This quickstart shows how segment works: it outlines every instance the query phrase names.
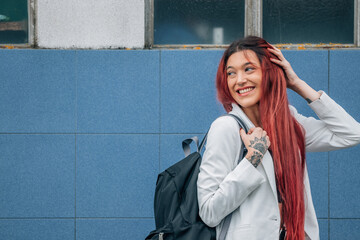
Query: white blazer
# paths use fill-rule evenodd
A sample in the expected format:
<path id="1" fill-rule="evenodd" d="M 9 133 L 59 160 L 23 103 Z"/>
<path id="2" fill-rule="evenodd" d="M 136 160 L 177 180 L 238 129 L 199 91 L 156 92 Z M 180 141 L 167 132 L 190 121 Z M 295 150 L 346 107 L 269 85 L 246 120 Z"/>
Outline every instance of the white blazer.
<path id="1" fill-rule="evenodd" d="M 238 124 L 232 117 L 224 116 L 215 120 L 210 128 L 197 182 L 198 190 L 199 214 L 203 221 L 211 227 L 216 227 L 218 239 L 224 218 L 229 214 L 233 213 L 226 240 L 262 240 L 266 239 L 279 240 L 280 216 L 275 179 L 273 160 L 268 151 L 264 156 L 260 165 L 256 168 L 245 158 L 238 164 L 241 141 Z M 290 106 L 291 113 L 305 129 L 306 151 L 327 151 L 354 146 L 360 142 L 360 124 L 355 120 L 342 108 L 337 104 L 325 93 L 321 91 L 321 98 L 308 105 L 315 111 L 320 120 L 298 114 L 295 108 Z M 305 187 L 305 227 L 306 239 L 319 240 L 319 231 L 317 219 L 312 200 L 308 174 L 305 167 L 304 183 Z M 234 104 L 231 113 L 243 119 L 249 128 L 254 126 L 238 105 Z"/>

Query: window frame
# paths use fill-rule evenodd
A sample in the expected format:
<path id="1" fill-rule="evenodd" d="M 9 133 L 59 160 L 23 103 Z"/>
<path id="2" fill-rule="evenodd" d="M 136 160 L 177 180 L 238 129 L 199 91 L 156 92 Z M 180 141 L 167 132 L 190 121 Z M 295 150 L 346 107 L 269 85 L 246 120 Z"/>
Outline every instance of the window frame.
<path id="1" fill-rule="evenodd" d="M 17 43 L 19 44 L 14 43 L 10 43 L 0 44 L 0 48 L 13 48 L 11 47 L 21 48 L 36 47 L 35 40 L 35 28 L 36 30 L 35 21 L 35 10 L 37 5 L 37 1 L 39 0 L 27 0 L 28 18 L 28 43 Z"/>
<path id="2" fill-rule="evenodd" d="M 166 44 L 162 45 L 158 44 L 154 44 L 154 0 L 145 0 L 145 48 L 151 49 L 152 48 L 173 48 L 180 49 L 178 48 L 191 49 L 214 48 L 226 48 L 229 44 L 214 45 L 216 44 L 190 44 L 186 45 L 176 44 Z M 274 44 L 277 46 L 284 49 L 326 49 L 349 48 L 360 48 L 360 0 L 354 0 L 354 33 L 353 44 L 310 44 L 306 43 L 300 44 Z M 254 35 L 262 37 L 263 27 L 262 21 L 263 9 L 263 0 L 245 0 L 245 21 L 244 32 L 245 36 L 248 35 Z"/>

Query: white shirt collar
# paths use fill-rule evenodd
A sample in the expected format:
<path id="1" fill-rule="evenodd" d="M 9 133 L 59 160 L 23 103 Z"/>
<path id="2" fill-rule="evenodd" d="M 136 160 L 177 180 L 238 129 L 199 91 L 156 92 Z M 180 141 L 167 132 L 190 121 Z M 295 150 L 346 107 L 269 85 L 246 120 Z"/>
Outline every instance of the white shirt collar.
<path id="1" fill-rule="evenodd" d="M 255 125 L 251 122 L 247 116 L 240 107 L 240 106 L 234 103 L 232 103 L 232 111 L 231 111 L 228 113 L 233 114 L 241 118 L 245 123 L 249 129 L 255 127 Z"/>

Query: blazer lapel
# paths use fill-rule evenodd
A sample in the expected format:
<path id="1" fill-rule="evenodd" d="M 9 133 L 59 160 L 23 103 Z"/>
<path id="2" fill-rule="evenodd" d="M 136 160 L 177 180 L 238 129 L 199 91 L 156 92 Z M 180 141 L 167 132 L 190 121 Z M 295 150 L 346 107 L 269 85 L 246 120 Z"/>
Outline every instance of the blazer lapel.
<path id="1" fill-rule="evenodd" d="M 274 195 L 275 199 L 277 199 L 277 194 L 275 176 L 273 161 L 272 157 L 269 151 L 267 151 L 264 156 L 261 163 L 265 171 L 268 180 Z M 249 129 L 255 127 L 253 123 L 250 121 L 246 115 L 238 105 L 233 103 L 232 105 L 233 109 L 230 113 L 235 115 L 239 117 L 244 120 L 245 123 Z"/>

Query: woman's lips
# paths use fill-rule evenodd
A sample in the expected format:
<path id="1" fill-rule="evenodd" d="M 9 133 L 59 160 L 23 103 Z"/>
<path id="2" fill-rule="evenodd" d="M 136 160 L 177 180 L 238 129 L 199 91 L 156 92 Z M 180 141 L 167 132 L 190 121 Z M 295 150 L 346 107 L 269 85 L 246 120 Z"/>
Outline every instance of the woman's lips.
<path id="1" fill-rule="evenodd" d="M 255 88 L 256 87 L 248 87 L 246 88 L 245 88 L 237 90 L 238 95 L 241 96 L 245 96 L 251 93 Z"/>

